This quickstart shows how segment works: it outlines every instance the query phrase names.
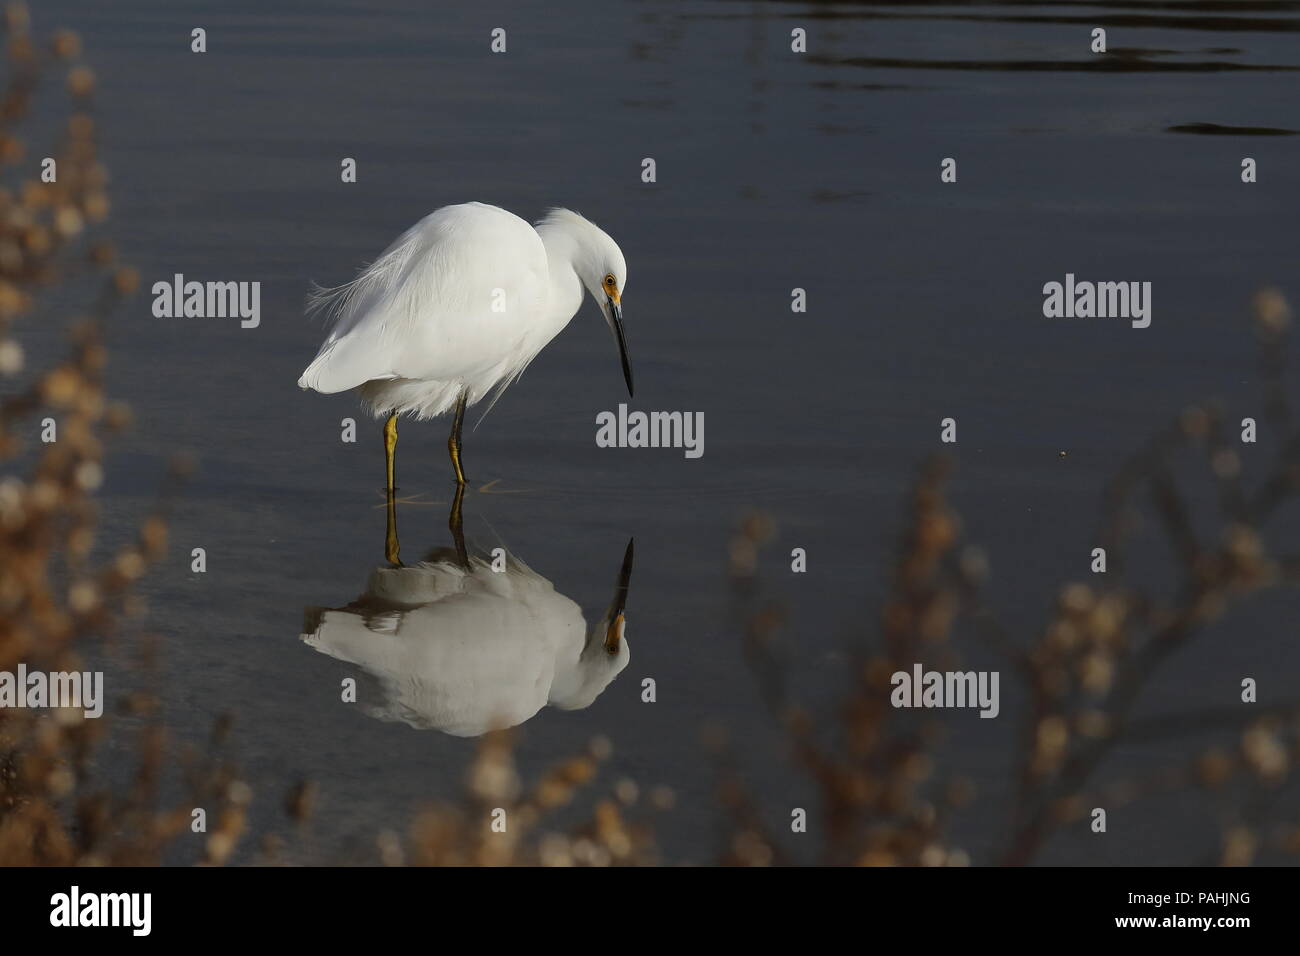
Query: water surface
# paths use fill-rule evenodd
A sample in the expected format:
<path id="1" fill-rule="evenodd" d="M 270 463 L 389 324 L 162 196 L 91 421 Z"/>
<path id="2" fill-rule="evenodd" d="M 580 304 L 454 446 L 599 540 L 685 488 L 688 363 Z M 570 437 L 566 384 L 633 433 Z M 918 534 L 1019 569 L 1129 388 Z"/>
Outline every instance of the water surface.
<path id="1" fill-rule="evenodd" d="M 673 787 L 677 806 L 660 821 L 666 856 L 706 861 L 718 835 L 714 769 L 699 740 L 707 721 L 730 727 L 742 767 L 776 825 L 813 795 L 788 763 L 741 651 L 726 574 L 727 536 L 747 508 L 770 511 L 780 528 L 761 569 L 766 588 L 788 606 L 793 686 L 814 709 L 830 711 L 853 640 L 872 640 L 906 488 L 921 457 L 937 450 L 941 418 L 959 420 L 954 502 L 994 567 L 989 596 L 1018 641 L 1037 637 L 1059 582 L 1085 577 L 1102 482 L 1142 440 L 1191 400 L 1218 395 L 1233 418 L 1259 412 L 1246 301 L 1265 282 L 1300 298 L 1294 276 L 1300 173 L 1296 104 L 1300 3 L 894 4 L 676 2 L 431 5 L 414 0 L 109 4 L 65 0 L 41 6 L 39 22 L 80 30 L 102 81 L 99 107 L 121 251 L 149 283 L 169 277 L 261 281 L 263 321 L 155 319 L 144 294 L 117 318 L 109 389 L 135 406 L 136 430 L 112 457 L 104 501 L 111 542 L 145 508 L 172 453 L 190 448 L 201 466 L 174 515 L 172 561 L 146 582 L 152 628 L 166 635 L 164 711 L 179 740 L 202 741 L 217 714 L 235 716 L 231 746 L 254 788 L 253 832 L 285 828 L 278 795 L 302 777 L 321 783 L 320 809 L 293 859 L 372 860 L 377 830 L 402 829 L 414 809 L 457 791 L 473 741 L 381 719 L 339 701 L 340 681 L 358 670 L 301 642 L 305 610 L 353 602 L 384 555 L 380 433 L 348 395 L 324 397 L 295 388 L 321 332 L 301 311 L 310 282 L 341 283 L 413 222 L 440 204 L 481 199 L 533 219 L 556 203 L 582 210 L 618 239 L 630 264 L 625 306 L 640 409 L 704 412 L 706 453 L 596 448 L 594 416 L 626 399 L 612 342 L 590 303 L 466 440 L 465 534 L 479 548 L 506 547 L 590 615 L 603 612 L 629 536 L 638 555 L 626 612 L 630 664 L 585 710 L 542 710 L 519 735 L 520 767 L 531 773 L 605 735 L 615 745 L 605 776 Z M 1231 699 L 1242 673 L 1300 679 L 1300 662 L 1277 604 L 1229 618 L 1161 676 L 1143 706 L 1155 713 Z M 1000 721 L 955 714 L 946 765 L 976 780 L 981 797 L 957 824 L 956 839 L 984 862 L 1003 834 L 1017 699 L 1008 682 Z M 1144 807 L 1122 840 L 1056 839 L 1043 859 L 1077 863 L 1188 862 L 1213 849 L 1219 810 L 1194 802 Z M 449 547 L 445 422 L 403 426 L 398 449 L 403 553 Z M 1154 283 L 1154 323 L 1143 331 L 1116 320 L 1045 320 L 1040 287 L 1065 275 Z M 1110 57 L 1087 51 L 1092 27 L 1109 28 Z M 984 647 L 963 647 L 969 667 L 1001 666 Z M 508 54 L 489 54 L 489 30 L 508 29 Z M 1142 766 L 1152 755 L 1131 749 L 1108 769 Z M 359 417 L 360 441 L 341 443 L 340 420 Z M 192 27 L 208 30 L 208 54 L 188 52 Z M 958 184 L 938 182 L 943 157 L 958 159 Z M 341 158 L 357 158 L 359 182 L 339 183 Z M 1239 182 L 1242 157 L 1258 160 L 1259 183 Z M 788 572 L 792 547 L 809 553 L 807 574 Z M 808 54 L 789 52 L 793 28 L 808 29 Z M 189 572 L 191 548 L 207 549 L 207 573 Z M 656 159 L 658 183 L 640 182 L 642 158 Z M 808 312 L 790 312 L 794 287 L 807 289 Z M 643 678 L 656 679 L 658 703 L 641 702 Z"/>

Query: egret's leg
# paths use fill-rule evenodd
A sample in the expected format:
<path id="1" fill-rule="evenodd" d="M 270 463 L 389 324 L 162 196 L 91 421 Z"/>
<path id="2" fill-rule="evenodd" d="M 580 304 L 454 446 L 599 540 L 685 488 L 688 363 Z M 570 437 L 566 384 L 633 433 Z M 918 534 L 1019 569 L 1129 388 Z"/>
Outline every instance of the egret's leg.
<path id="1" fill-rule="evenodd" d="M 383 431 L 386 460 L 386 489 L 390 499 L 395 489 L 394 476 L 394 468 L 395 448 L 397 441 L 397 414 L 391 414 L 385 424 Z"/>
<path id="2" fill-rule="evenodd" d="M 470 566 L 463 531 L 462 508 L 465 486 L 463 482 L 457 485 L 449 516 L 448 524 L 461 566 L 468 570 Z"/>
<path id="3" fill-rule="evenodd" d="M 461 439 L 464 416 L 467 404 L 468 388 L 464 388 L 461 392 L 457 401 L 451 433 L 448 440 L 448 447 L 458 487 L 462 489 L 466 482 L 462 468 L 460 452 L 461 448 Z"/>
<path id="4" fill-rule="evenodd" d="M 390 489 L 387 493 L 387 513 L 385 547 L 385 558 L 393 567 L 401 567 L 400 554 L 400 546 L 398 538 L 396 520 L 396 504 L 394 492 Z"/>

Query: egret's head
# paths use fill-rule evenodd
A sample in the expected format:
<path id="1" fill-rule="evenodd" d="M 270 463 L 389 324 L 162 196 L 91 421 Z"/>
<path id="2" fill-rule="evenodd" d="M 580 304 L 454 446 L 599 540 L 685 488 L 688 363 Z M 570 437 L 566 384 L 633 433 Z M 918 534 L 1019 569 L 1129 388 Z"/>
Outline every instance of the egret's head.
<path id="1" fill-rule="evenodd" d="M 563 676 L 557 675 L 549 702 L 560 709 L 572 710 L 586 708 L 627 665 L 630 659 L 630 652 L 626 638 L 625 610 L 633 563 L 633 542 L 630 538 L 626 548 L 616 585 L 615 594 L 606 612 L 588 629 L 583 648 L 573 671 Z"/>
<path id="2" fill-rule="evenodd" d="M 623 372 L 630 396 L 634 390 L 622 319 L 622 298 L 626 288 L 627 266 L 620 248 L 608 234 L 578 213 L 565 209 L 553 209 L 537 226 L 543 236 L 554 235 L 562 236 L 571 256 L 573 268 L 585 288 L 597 303 L 618 345 Z M 554 247 L 548 241 L 548 252 Z"/>
<path id="3" fill-rule="evenodd" d="M 629 539 L 617 579 L 615 593 L 607 611 L 590 636 L 600 638 L 601 644 L 607 655 L 616 656 L 625 652 L 625 646 L 623 641 L 625 625 L 625 610 L 634 559 L 634 539 Z"/>
<path id="4" fill-rule="evenodd" d="M 633 380 L 622 321 L 622 312 L 621 299 L 626 277 L 626 270 L 619 253 L 619 263 L 617 267 L 611 265 L 601 280 L 600 293 L 593 292 L 619 348 L 621 364 L 629 394 L 633 395 Z M 618 253 L 617 247 L 610 242 L 614 252 Z"/>

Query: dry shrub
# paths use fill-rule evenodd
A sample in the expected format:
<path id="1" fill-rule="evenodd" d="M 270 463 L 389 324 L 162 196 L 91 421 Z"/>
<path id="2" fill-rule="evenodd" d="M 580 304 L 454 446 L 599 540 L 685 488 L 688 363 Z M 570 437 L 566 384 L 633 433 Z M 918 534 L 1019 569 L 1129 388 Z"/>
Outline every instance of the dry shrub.
<path id="1" fill-rule="evenodd" d="M 134 270 L 118 265 L 112 244 L 97 235 L 108 215 L 108 174 L 97 158 L 93 109 L 94 75 L 80 60 L 79 37 L 64 30 L 43 41 L 31 34 L 25 7 L 11 3 L 4 12 L 7 79 L 0 97 L 0 383 L 0 459 L 6 467 L 0 482 L 0 671 L 85 671 L 92 656 L 100 659 L 137 607 L 133 585 L 166 548 L 165 486 L 156 509 L 142 520 L 132 541 L 106 554 L 96 547 L 97 510 L 94 495 L 104 478 L 105 440 L 130 420 L 126 407 L 107 401 L 103 385 L 105 320 L 139 282 Z M 85 719 L 79 709 L 44 710 L 4 708 L 0 710 L 0 864 L 156 863 L 168 841 L 189 828 L 191 806 L 209 806 L 216 819 L 204 851 L 208 859 L 222 860 L 232 849 L 248 796 L 227 766 L 197 759 L 185 774 L 192 797 L 185 806 L 158 809 L 159 786 L 168 761 L 163 730 L 146 719 L 138 731 L 136 768 L 125 785 L 98 786 L 91 760 L 111 718 Z M 49 112 L 64 116 L 50 150 L 33 154 L 23 136 L 39 97 L 55 102 Z M 37 339 L 62 341 L 61 354 L 31 369 L 17 333 L 25 327 Z M 153 697 L 143 692 L 113 695 L 104 696 L 143 716 L 152 711 Z M 56 161 L 54 182 L 40 181 L 46 156 Z M 56 441 L 41 440 L 51 421 Z M 81 307 L 65 305 L 84 293 Z"/>
<path id="2" fill-rule="evenodd" d="M 820 793 L 821 862 L 830 864 L 949 865 L 972 861 L 948 836 L 954 815 L 973 794 L 969 782 L 945 777 L 937 753 L 943 719 L 894 708 L 889 703 L 891 675 L 921 661 L 930 670 L 958 670 L 957 629 L 997 649 L 1026 690 L 1030 705 L 1015 748 L 1020 769 L 1009 819 L 986 822 L 1010 833 L 1003 848 L 985 863 L 1032 863 L 1062 826 L 1087 827 L 1090 808 L 1123 806 L 1146 796 L 1169 800 L 1198 787 L 1223 793 L 1233 812 L 1221 829 L 1217 859 L 1184 861 L 1249 864 L 1260 850 L 1300 853 L 1298 821 L 1276 816 L 1278 800 L 1300 757 L 1300 702 L 1226 706 L 1152 719 L 1131 716 L 1162 666 L 1233 606 L 1269 589 L 1300 582 L 1300 553 L 1271 553 L 1265 532 L 1300 489 L 1300 437 L 1287 395 L 1285 374 L 1290 311 L 1280 292 L 1261 291 L 1252 303 L 1267 426 L 1277 438 L 1278 453 L 1263 475 L 1249 482 L 1235 447 L 1235 430 L 1214 407 L 1191 407 L 1125 466 L 1106 491 L 1101 539 L 1109 560 L 1107 575 L 1061 586 L 1052 617 L 1036 640 L 1013 641 L 980 594 L 988 563 L 981 552 L 961 542 L 960 522 L 944 496 L 950 463 L 938 458 L 925 465 L 913 489 L 878 640 L 863 634 L 856 645 L 862 659 L 853 687 L 834 721 L 813 720 L 784 688 L 779 607 L 761 604 L 753 575 L 760 546 L 771 534 L 770 520 L 749 518 L 731 545 L 733 576 L 747 607 L 746 643 L 772 708 L 789 732 L 793 753 Z M 782 840 L 756 811 L 737 773 L 726 773 L 722 790 L 732 821 L 725 861 L 746 864 L 788 861 Z M 1199 734 L 1206 738 L 1233 734 L 1234 746 L 1210 742 L 1190 761 L 1152 768 L 1139 779 L 1099 779 L 1103 758 L 1123 744 Z M 1173 558 L 1180 584 L 1171 598 L 1123 574 L 1137 528 L 1152 514 Z M 1200 514 L 1183 487 L 1203 476 L 1185 471 L 1188 459 L 1198 461 L 1216 488 L 1214 513 Z M 1218 537 L 1204 541 L 1196 529 L 1217 527 Z"/>

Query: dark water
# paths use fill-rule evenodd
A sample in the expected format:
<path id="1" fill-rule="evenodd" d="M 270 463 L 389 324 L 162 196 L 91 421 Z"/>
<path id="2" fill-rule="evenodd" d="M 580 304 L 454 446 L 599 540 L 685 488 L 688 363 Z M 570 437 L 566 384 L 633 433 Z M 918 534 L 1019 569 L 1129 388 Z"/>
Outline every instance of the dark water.
<path id="1" fill-rule="evenodd" d="M 1232 420 L 1259 412 L 1246 302 L 1261 284 L 1277 284 L 1295 300 L 1300 164 L 1296 3 L 820 4 L 685 2 L 430 5 L 416 0 L 106 4 L 66 0 L 41 6 L 37 23 L 80 30 L 102 82 L 99 104 L 121 248 L 148 284 L 167 278 L 261 281 L 263 322 L 254 330 L 229 319 L 155 319 L 143 294 L 116 323 L 110 389 L 133 404 L 138 425 L 112 459 L 104 496 L 110 544 L 149 503 L 170 454 L 189 448 L 201 466 L 174 515 L 172 562 L 147 580 L 151 627 L 165 635 L 165 715 L 180 741 L 202 742 L 216 714 L 234 715 L 232 749 L 255 789 L 254 832 L 285 829 L 279 795 L 301 777 L 321 783 L 321 807 L 297 859 L 372 860 L 375 832 L 403 828 L 413 810 L 458 788 L 473 742 L 375 719 L 339 700 L 340 680 L 359 671 L 300 642 L 305 607 L 347 605 L 384 561 L 379 428 L 362 418 L 357 444 L 340 442 L 340 419 L 361 415 L 352 397 L 301 393 L 294 383 L 321 338 L 301 306 L 310 281 L 340 283 L 433 207 L 477 198 L 533 218 L 554 203 L 581 209 L 617 238 L 630 264 L 625 308 L 638 387 L 634 409 L 704 412 L 706 453 L 595 447 L 593 416 L 626 400 L 610 338 L 589 303 L 467 439 L 466 465 L 474 484 L 464 510 L 470 542 L 508 548 L 590 614 L 605 608 L 629 536 L 637 554 L 627 614 L 631 664 L 585 711 L 542 710 L 519 735 L 521 769 L 531 773 L 605 735 L 615 746 L 603 779 L 669 785 L 678 798 L 660 824 L 667 857 L 708 860 L 718 831 L 714 767 L 699 742 L 708 721 L 731 729 L 741 767 L 777 828 L 812 792 L 787 761 L 740 648 L 726 575 L 727 535 L 748 508 L 770 511 L 780 529 L 761 566 L 766 589 L 788 606 L 793 685 L 801 698 L 826 711 L 843 685 L 847 643 L 873 639 L 905 490 L 920 458 L 939 449 L 939 420 L 958 419 L 954 502 L 994 567 L 989 596 L 1017 641 L 1037 637 L 1060 582 L 1085 578 L 1103 481 L 1149 433 L 1192 400 L 1218 395 Z M 1241 676 L 1268 674 L 1274 700 L 1300 680 L 1291 602 L 1235 613 L 1167 668 L 1142 705 L 1151 714 L 1232 704 Z M 1048 845 L 1049 862 L 1188 862 L 1209 853 L 1232 808 L 1196 800 L 1133 808 L 1111 840 L 1063 837 Z M 1006 678 L 1000 720 L 955 713 L 944 766 L 975 779 L 980 796 L 958 821 L 955 839 L 983 863 L 1004 835 L 1018 696 Z M 403 426 L 398 457 L 403 555 L 448 546 L 445 422 Z M 1065 276 L 1153 282 L 1153 324 L 1043 318 L 1041 286 Z M 1129 750 L 1104 769 L 1114 773 L 1177 753 Z M 1092 27 L 1108 27 L 1109 57 L 1087 51 Z M 996 669 L 1004 662 L 971 645 L 967 666 Z M 489 30 L 507 28 L 508 54 L 489 54 Z M 359 182 L 339 183 L 340 158 L 358 159 Z M 192 27 L 208 29 L 208 54 L 188 52 Z M 958 158 L 958 184 L 939 183 L 939 162 Z M 789 573 L 791 548 L 807 548 L 808 573 Z M 1240 183 L 1242 157 L 1258 160 L 1259 183 Z M 792 28 L 807 28 L 809 53 L 790 53 Z M 207 549 L 207 573 L 189 572 L 191 548 Z M 642 157 L 656 159 L 658 183 L 640 182 Z M 807 314 L 790 312 L 793 287 L 807 289 Z M 640 702 L 643 678 L 657 680 L 658 703 Z"/>

